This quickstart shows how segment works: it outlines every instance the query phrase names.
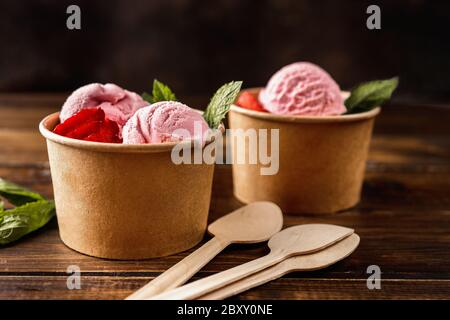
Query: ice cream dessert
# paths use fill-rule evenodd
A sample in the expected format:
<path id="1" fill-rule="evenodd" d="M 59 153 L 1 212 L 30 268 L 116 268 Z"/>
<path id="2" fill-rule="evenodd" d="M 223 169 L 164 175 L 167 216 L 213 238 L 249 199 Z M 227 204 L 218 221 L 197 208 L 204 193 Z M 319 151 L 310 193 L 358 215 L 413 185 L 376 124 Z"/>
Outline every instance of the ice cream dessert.
<path id="1" fill-rule="evenodd" d="M 187 140 L 192 139 L 204 142 L 209 129 L 208 125 L 200 113 L 181 103 L 176 101 L 164 101 L 155 103 L 149 106 L 139 109 L 128 121 L 124 127 L 122 132 L 124 144 L 133 144 L 156 143 Z"/>
<path id="2" fill-rule="evenodd" d="M 54 133 L 71 138 L 88 141 L 112 143 L 137 144 L 149 144 L 190 140 L 199 141 L 204 144 L 211 129 L 217 129 L 234 101 L 241 87 L 242 82 L 230 82 L 218 89 L 203 114 L 182 103 L 176 101 L 176 97 L 169 87 L 155 79 L 152 94 L 144 93 L 142 98 L 135 93 L 123 89 L 113 84 L 100 85 L 96 83 L 83 86 L 72 93 L 64 104 L 59 116 L 61 123 L 54 128 Z"/>
<path id="3" fill-rule="evenodd" d="M 284 67 L 275 73 L 271 78 L 265 88 L 260 91 L 259 98 L 265 109 L 274 114 L 301 115 L 311 115 L 315 116 L 332 115 L 339 115 L 346 111 L 341 94 L 340 88 L 327 72 L 318 66 L 308 62 L 297 62 Z"/>
<path id="4" fill-rule="evenodd" d="M 92 256 L 114 259 L 139 259 L 159 257 L 187 250 L 203 240 L 207 225 L 216 155 L 222 148 L 221 140 L 222 122 L 241 89 L 241 82 L 231 82 L 224 85 L 215 93 L 204 112 L 190 108 L 181 102 L 177 102 L 178 98 L 167 86 L 155 80 L 150 92 L 141 94 L 146 105 L 134 111 L 123 127 L 109 117 L 116 112 L 114 103 L 105 104 L 89 96 L 90 104 L 78 103 L 86 107 L 61 121 L 59 113 L 53 113 L 45 117 L 39 124 L 39 130 L 46 139 L 59 227 L 59 234 L 66 245 L 78 251 Z M 205 143 L 203 148 L 186 140 L 202 136 L 204 132 L 210 130 L 213 135 Z"/>
<path id="5" fill-rule="evenodd" d="M 364 112 L 382 104 L 390 98 L 398 83 L 398 79 L 377 80 L 363 83 L 355 87 L 348 98 L 344 100 L 340 87 L 327 72 L 318 66 L 309 62 L 296 62 L 282 68 L 272 76 L 265 87 L 255 93 L 254 90 L 242 92 L 236 103 L 240 107 L 256 111 L 267 112 L 279 115 L 304 116 L 337 116 L 345 114 Z"/>
<path id="6" fill-rule="evenodd" d="M 345 91 L 341 92 L 339 87 L 329 74 L 317 66 L 306 62 L 297 62 L 284 67 L 272 76 L 265 87 L 244 89 L 230 111 L 228 124 L 231 130 L 248 133 L 255 129 L 260 133 L 251 138 L 260 149 L 270 153 L 273 158 L 268 161 L 262 161 L 263 157 L 253 162 L 238 156 L 254 154 L 256 149 L 244 139 L 240 142 L 235 139 L 231 141 L 233 160 L 233 193 L 241 202 L 248 203 L 256 201 L 271 201 L 277 203 L 285 213 L 313 214 L 334 213 L 354 206 L 360 198 L 373 125 L 382 104 L 390 98 L 398 83 L 398 78 L 366 82 L 354 87 L 349 95 Z"/>
<path id="7" fill-rule="evenodd" d="M 124 126 L 130 117 L 139 109 L 144 106 L 148 105 L 148 102 L 144 101 L 138 94 L 125 90 L 118 86 L 110 83 L 106 84 L 92 83 L 79 88 L 70 95 L 62 107 L 60 114 L 60 120 L 63 122 L 72 116 L 84 109 L 98 107 L 102 109 L 109 120 L 116 122 L 120 127 Z"/>

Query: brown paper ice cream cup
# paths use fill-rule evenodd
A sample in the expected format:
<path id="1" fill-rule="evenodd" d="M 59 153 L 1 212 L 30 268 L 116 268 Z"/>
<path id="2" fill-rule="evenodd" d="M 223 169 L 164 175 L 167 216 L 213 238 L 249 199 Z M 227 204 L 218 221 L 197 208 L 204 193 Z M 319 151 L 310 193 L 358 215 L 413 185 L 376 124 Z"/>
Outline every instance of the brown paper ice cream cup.
<path id="1" fill-rule="evenodd" d="M 51 131 L 59 121 L 58 112 L 46 117 L 40 124 L 40 131 L 47 140 L 48 152 L 60 235 L 62 240 L 68 247 L 85 254 L 98 257 L 116 259 L 141 259 L 169 255 L 189 249 L 201 241 L 206 229 L 210 201 L 214 164 L 174 164 L 171 160 L 171 153 L 174 143 L 131 145 L 90 142 L 72 139 L 55 134 Z"/>
<path id="2" fill-rule="evenodd" d="M 333 213 L 355 206 L 359 202 L 368 152 L 375 117 L 380 111 L 380 107 L 367 112 L 348 115 L 316 117 L 306 116 L 284 116 L 249 110 L 233 105 L 229 114 L 229 125 L 231 129 L 279 129 L 279 172 L 274 175 L 261 175 L 260 167 L 268 167 L 260 164 L 236 164 L 236 154 L 245 153 L 248 160 L 248 144 L 238 144 L 232 142 L 234 195 L 245 203 L 264 200 L 276 202 L 286 213 L 312 214 Z M 249 89 L 250 92 L 257 94 L 260 89 Z"/>

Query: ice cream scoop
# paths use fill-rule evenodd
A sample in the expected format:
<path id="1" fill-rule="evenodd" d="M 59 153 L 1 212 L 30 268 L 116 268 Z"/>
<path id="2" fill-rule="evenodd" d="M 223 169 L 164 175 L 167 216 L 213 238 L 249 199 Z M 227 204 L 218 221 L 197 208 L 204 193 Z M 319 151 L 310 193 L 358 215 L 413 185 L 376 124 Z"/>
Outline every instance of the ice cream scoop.
<path id="1" fill-rule="evenodd" d="M 105 112 L 107 118 L 116 122 L 121 127 L 125 124 L 130 117 L 139 109 L 149 104 L 141 98 L 138 94 L 125 90 L 114 84 L 106 84 L 92 83 L 79 88 L 70 95 L 65 102 L 61 110 L 60 117 L 61 122 L 63 122 L 83 109 L 99 107 Z"/>
<path id="2" fill-rule="evenodd" d="M 328 73 L 318 66 L 308 62 L 298 62 L 285 66 L 273 75 L 264 89 L 260 91 L 259 98 L 265 109 L 274 114 L 293 115 L 304 115 L 315 116 L 338 115 L 346 111 L 338 84 L 334 81 Z"/>
<path id="3" fill-rule="evenodd" d="M 204 142 L 209 129 L 208 125 L 200 113 L 179 102 L 173 101 L 162 101 L 140 109 L 131 117 L 123 128 L 122 135 L 124 144 L 135 144 L 156 143 L 189 140 L 196 140 Z"/>

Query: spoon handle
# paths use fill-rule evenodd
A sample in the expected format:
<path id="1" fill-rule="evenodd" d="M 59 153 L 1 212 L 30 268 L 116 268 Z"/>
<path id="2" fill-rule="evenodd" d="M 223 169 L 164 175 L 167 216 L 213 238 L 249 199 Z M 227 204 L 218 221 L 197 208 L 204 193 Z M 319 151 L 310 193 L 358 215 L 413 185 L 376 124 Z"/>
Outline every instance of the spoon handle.
<path id="1" fill-rule="evenodd" d="M 289 272 L 283 267 L 281 262 L 271 267 L 265 269 L 242 279 L 220 288 L 214 291 L 201 296 L 198 300 L 221 300 L 238 294 L 248 290 L 279 278 Z"/>
<path id="2" fill-rule="evenodd" d="M 177 300 L 194 299 L 199 297 L 247 276 L 271 266 L 284 259 L 284 255 L 273 253 L 269 253 L 269 254 L 260 258 L 227 270 L 188 284 L 186 285 L 158 295 L 151 298 L 153 300 L 161 299 L 162 300 Z"/>
<path id="3" fill-rule="evenodd" d="M 151 298 L 151 297 L 177 287 L 183 284 L 193 276 L 198 271 L 211 260 L 226 247 L 230 244 L 228 242 L 217 237 L 214 237 L 198 249 L 144 286 L 126 298 L 126 300 L 142 300 Z"/>

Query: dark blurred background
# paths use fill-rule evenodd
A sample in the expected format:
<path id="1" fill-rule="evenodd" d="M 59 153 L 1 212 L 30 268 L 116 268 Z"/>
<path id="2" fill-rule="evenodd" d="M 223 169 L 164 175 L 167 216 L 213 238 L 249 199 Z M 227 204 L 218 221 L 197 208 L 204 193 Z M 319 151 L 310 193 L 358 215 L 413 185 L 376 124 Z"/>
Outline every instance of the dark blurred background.
<path id="1" fill-rule="evenodd" d="M 157 78 L 171 86 L 179 97 L 209 95 L 224 82 L 232 80 L 245 80 L 245 87 L 262 86 L 278 68 L 295 61 L 311 61 L 323 66 L 345 90 L 361 81 L 400 75 L 401 84 L 395 100 L 411 103 L 450 104 L 450 1 L 411 0 L 387 1 L 251 0 L 116 0 L 102 1 L 28 0 L 2 0 L 0 4 L 0 92 L 71 91 L 88 82 L 113 82 L 140 93 L 150 89 L 153 78 Z M 66 29 L 66 8 L 71 4 L 80 5 L 82 14 L 82 28 L 79 32 Z M 366 7 L 374 3 L 381 7 L 382 30 L 371 30 L 366 29 Z"/>

